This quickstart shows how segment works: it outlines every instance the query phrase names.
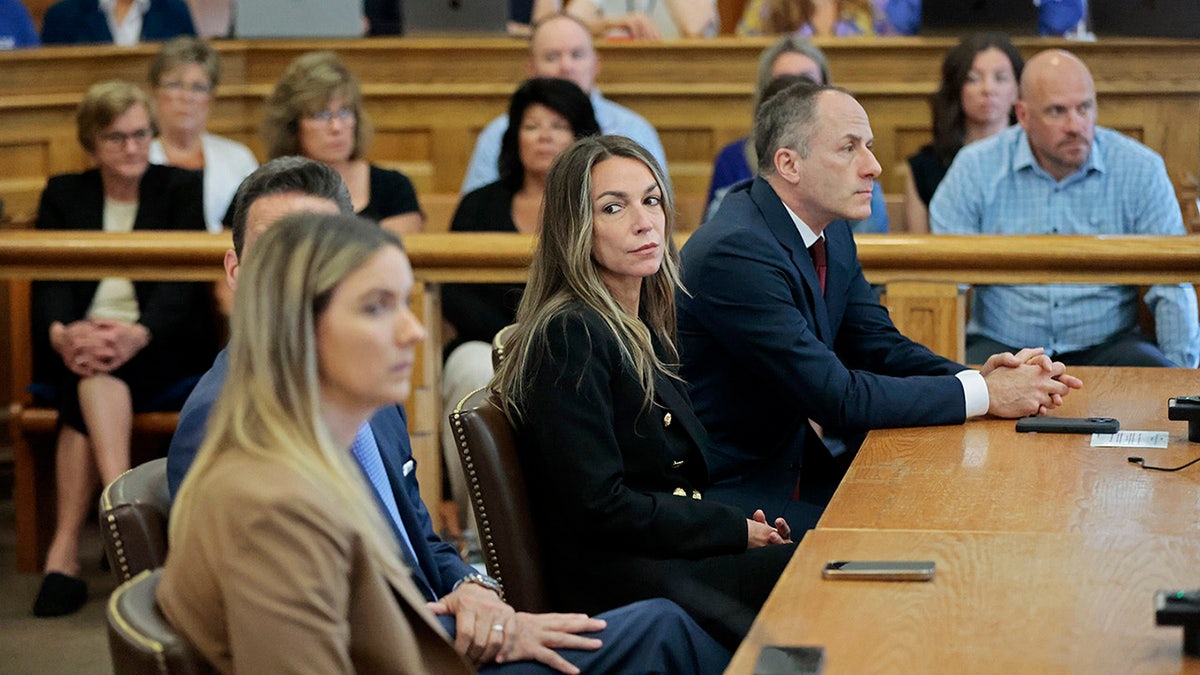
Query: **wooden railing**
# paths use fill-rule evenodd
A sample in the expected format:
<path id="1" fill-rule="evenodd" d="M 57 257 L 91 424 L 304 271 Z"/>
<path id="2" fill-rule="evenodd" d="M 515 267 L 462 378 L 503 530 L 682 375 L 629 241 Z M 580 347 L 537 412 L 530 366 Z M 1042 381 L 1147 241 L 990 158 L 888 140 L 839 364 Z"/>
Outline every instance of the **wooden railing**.
<path id="1" fill-rule="evenodd" d="M 900 331 L 937 352 L 960 361 L 963 355 L 964 307 L 958 284 L 1074 282 L 1148 284 L 1200 281 L 1200 234 L 1181 237 L 972 236 L 871 235 L 857 237 L 859 256 L 869 281 L 886 286 L 885 300 Z M 482 282 L 519 281 L 525 279 L 534 242 L 530 236 L 511 234 L 418 234 L 404 239 L 417 281 L 413 306 L 428 328 L 429 337 L 418 353 L 412 398 L 408 401 L 410 425 L 421 483 L 434 491 L 440 484 L 440 452 L 437 439 L 441 414 L 438 392 L 441 346 L 437 284 L 444 282 Z M 134 233 L 118 235 L 82 232 L 63 237 L 50 232 L 0 230 L 0 278 L 12 279 L 16 288 L 30 279 L 77 279 L 119 275 L 138 279 L 213 280 L 222 278 L 221 259 L 230 245 L 229 236 L 200 233 Z M 19 562 L 23 570 L 36 569 L 37 545 L 29 540 L 36 528 L 35 512 L 46 496 L 36 497 L 28 482 L 36 479 L 27 469 L 34 463 L 19 439 L 30 361 L 28 328 L 21 334 L 15 330 L 11 355 L 14 377 L 11 400 L 18 481 L 26 481 L 17 505 Z M 15 329 L 22 326 L 16 312 L 28 312 L 27 305 L 11 310 Z"/>
<path id="2" fill-rule="evenodd" d="M 919 281 L 966 283 L 1027 283 L 1106 282 L 1146 284 L 1195 281 L 1200 277 L 1200 235 L 1172 237 L 1039 235 L 1035 236 L 860 235 L 855 237 L 862 265 L 870 282 Z M 136 279 L 204 280 L 221 278 L 223 255 L 230 246 L 229 235 L 194 232 L 136 232 L 124 234 L 73 231 L 69 237 L 35 230 L 0 230 L 0 278 L 81 279 L 117 274 Z M 475 282 L 523 279 L 532 254 L 533 236 L 497 233 L 424 233 L 405 236 L 405 247 L 419 280 Z M 687 236 L 676 238 L 683 245 Z"/>
<path id="3" fill-rule="evenodd" d="M 506 107 L 515 84 L 526 76 L 527 46 L 522 40 L 489 38 L 405 38 L 360 40 L 242 40 L 217 42 L 224 72 L 211 109 L 210 130 L 246 143 L 263 159 L 263 145 L 257 133 L 265 97 L 289 61 L 311 49 L 334 49 L 363 82 L 364 104 L 376 131 L 366 154 L 372 161 L 407 172 L 421 195 L 458 192 L 477 132 Z M 726 144 L 747 134 L 758 55 L 772 40 L 721 38 L 660 43 L 599 43 L 602 66 L 597 84 L 605 96 L 640 113 L 658 129 L 676 193 L 691 196 L 706 191 L 715 154 Z M 89 46 L 0 51 L 0 195 L 12 215 L 31 215 L 48 176 L 83 169 L 89 163 L 75 136 L 75 107 L 90 84 L 117 77 L 144 84 L 157 44 L 133 47 Z M 1189 223 L 1195 215 L 1196 174 L 1200 166 L 1200 40 L 1105 39 L 1089 43 L 1023 37 L 1014 40 L 1026 58 L 1047 47 L 1071 48 L 1090 66 L 1097 84 L 1100 123 L 1127 133 L 1161 154 Z M 879 180 L 888 194 L 901 194 L 904 180 L 896 168 L 930 139 L 929 96 L 938 88 L 942 56 L 956 41 L 952 38 L 840 38 L 816 40 L 828 56 L 834 82 L 853 91 L 870 116 L 876 154 L 884 170 Z"/>

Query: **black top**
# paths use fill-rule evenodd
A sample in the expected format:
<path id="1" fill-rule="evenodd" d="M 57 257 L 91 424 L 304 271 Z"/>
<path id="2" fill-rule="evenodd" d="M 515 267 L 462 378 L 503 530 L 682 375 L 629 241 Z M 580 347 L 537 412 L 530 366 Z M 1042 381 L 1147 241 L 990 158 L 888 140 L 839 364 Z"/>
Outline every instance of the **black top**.
<path id="1" fill-rule="evenodd" d="M 421 211 L 412 182 L 402 173 L 373 165 L 369 166 L 369 183 L 370 199 L 368 203 L 357 215 L 377 221 L 393 216 Z"/>
<path id="2" fill-rule="evenodd" d="M 925 145 L 915 154 L 908 158 L 908 162 L 918 194 L 927 207 L 940 183 L 948 170 L 949 166 L 942 163 L 932 145 Z"/>
<path id="3" fill-rule="evenodd" d="M 211 363 L 217 347 L 216 326 L 211 312 L 210 283 L 149 280 L 135 280 L 133 284 L 140 313 L 139 323 L 151 331 L 151 343 L 133 357 L 144 366 L 145 377 L 138 380 L 148 390 L 157 390 L 185 377 L 203 373 Z M 157 230 L 180 230 L 205 231 L 202 204 L 202 180 L 200 172 L 150 164 L 141 179 L 134 231 Z M 34 280 L 31 291 L 35 382 L 59 383 L 73 379 L 49 343 L 49 328 L 55 320 L 67 324 L 85 317 L 100 281 L 96 280 L 70 281 Z M 39 230 L 102 230 L 104 198 L 101 176 L 97 169 L 51 177 L 41 197 L 36 225 Z"/>
<path id="4" fill-rule="evenodd" d="M 716 639 L 733 648 L 744 635 L 795 548 L 779 544 L 747 550 L 747 513 L 704 495 L 710 481 L 703 449 L 709 440 L 694 412 L 683 382 L 660 372 L 654 374 L 654 399 L 645 407 L 645 388 L 623 356 L 617 338 L 596 312 L 576 303 L 563 308 L 530 347 L 534 366 L 523 374 L 529 387 L 516 430 L 516 441 L 539 537 L 554 610 L 595 613 L 638 600 L 663 596 L 676 602 Z"/>
<path id="5" fill-rule="evenodd" d="M 468 341 L 490 342 L 499 330 L 514 322 L 517 308 L 524 290 L 524 284 L 505 283 L 501 284 L 444 284 L 442 288 L 442 316 L 455 327 L 457 334 L 454 340 L 446 346 L 445 355 L 449 355 L 457 346 Z M 511 214 L 514 193 L 497 180 L 465 195 L 456 209 L 450 228 L 451 232 L 518 232 Z"/>

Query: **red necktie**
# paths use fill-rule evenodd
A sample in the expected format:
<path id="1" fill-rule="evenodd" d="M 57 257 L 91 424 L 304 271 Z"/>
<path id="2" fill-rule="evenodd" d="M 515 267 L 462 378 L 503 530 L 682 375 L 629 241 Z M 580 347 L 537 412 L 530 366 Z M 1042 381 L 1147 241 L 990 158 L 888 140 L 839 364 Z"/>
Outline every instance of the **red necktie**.
<path id="1" fill-rule="evenodd" d="M 826 276 L 827 262 L 826 241 L 822 238 L 818 238 L 814 244 L 809 249 L 818 278 L 822 293 L 824 293 L 826 286 Z"/>

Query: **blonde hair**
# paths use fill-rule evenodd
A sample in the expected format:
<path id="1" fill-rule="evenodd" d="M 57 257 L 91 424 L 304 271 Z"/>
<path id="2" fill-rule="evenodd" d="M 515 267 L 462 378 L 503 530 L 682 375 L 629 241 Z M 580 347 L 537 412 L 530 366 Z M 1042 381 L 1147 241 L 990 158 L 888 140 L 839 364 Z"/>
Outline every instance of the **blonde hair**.
<path id="1" fill-rule="evenodd" d="M 285 217 L 268 229 L 248 252 L 242 266 L 232 314 L 227 377 L 209 418 L 205 439 L 179 491 L 169 522 L 172 537 L 204 506 L 194 502 L 193 488 L 225 455 L 242 454 L 290 468 L 314 484 L 326 486 L 343 501 L 347 515 L 358 524 L 366 542 L 387 565 L 399 565 L 398 546 L 349 450 L 333 442 L 320 414 L 316 323 L 339 283 L 386 245 L 400 247 L 399 239 L 373 222 L 353 216 L 302 214 Z"/>
<path id="2" fill-rule="evenodd" d="M 94 84 L 86 93 L 77 110 L 77 137 L 82 147 L 89 153 L 94 153 L 96 149 L 96 140 L 101 131 L 109 126 L 118 118 L 138 104 L 143 106 L 149 118 L 152 134 L 158 136 L 158 127 L 154 107 L 148 95 L 138 86 L 122 80 L 110 80 Z"/>
<path id="3" fill-rule="evenodd" d="M 674 343 L 676 329 L 675 290 L 680 287 L 678 251 L 672 236 L 675 222 L 674 201 L 666 175 L 651 154 L 636 142 L 621 136 L 597 136 L 580 139 L 558 156 L 547 175 L 541 232 L 529 272 L 528 282 L 517 312 L 517 325 L 508 343 L 508 357 L 500 363 L 491 386 L 500 395 L 511 418 L 518 419 L 531 376 L 539 366 L 539 356 L 550 323 L 573 303 L 580 303 L 596 312 L 617 339 L 623 359 L 631 366 L 646 393 L 644 403 L 647 408 L 653 400 L 655 370 L 674 378 L 677 353 Z M 630 314 L 621 307 L 603 282 L 593 255 L 594 219 L 592 193 L 592 172 L 595 165 L 614 156 L 639 160 L 651 171 L 662 193 L 662 205 L 665 215 L 665 255 L 658 271 L 642 280 L 638 317 Z M 672 364 L 663 363 L 652 346 L 652 334 L 661 343 Z"/>
<path id="4" fill-rule="evenodd" d="M 267 102 L 261 127 L 261 132 L 269 159 L 289 155 L 302 155 L 299 139 L 299 127 L 301 120 L 322 110 L 335 98 L 341 98 L 344 106 L 354 111 L 356 123 L 354 144 L 350 159 L 362 158 L 370 139 L 371 126 L 363 108 L 361 88 L 358 80 L 340 61 L 334 52 L 325 51 L 307 53 L 295 59 L 280 76 Z"/>

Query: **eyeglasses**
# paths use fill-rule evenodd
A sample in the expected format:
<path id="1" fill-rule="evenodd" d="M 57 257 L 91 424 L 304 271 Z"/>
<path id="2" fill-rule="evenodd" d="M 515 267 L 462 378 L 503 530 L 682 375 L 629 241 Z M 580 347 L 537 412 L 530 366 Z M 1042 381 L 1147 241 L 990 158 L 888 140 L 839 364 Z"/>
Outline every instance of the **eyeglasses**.
<path id="1" fill-rule="evenodd" d="M 198 82 L 193 82 L 189 83 L 176 80 L 171 80 L 162 83 L 160 86 L 164 89 L 176 93 L 191 93 L 201 95 L 207 95 L 211 93 L 213 88 L 209 84 Z"/>
<path id="2" fill-rule="evenodd" d="M 129 133 L 113 132 L 99 135 L 99 140 L 110 146 L 117 148 L 124 147 L 127 142 L 133 140 L 137 145 L 141 145 L 149 141 L 153 136 L 153 131 L 149 128 L 143 128 Z"/>
<path id="3" fill-rule="evenodd" d="M 343 121 L 356 121 L 356 111 L 351 108 L 342 107 L 336 110 L 332 110 L 326 109 L 307 115 L 306 118 L 315 122 L 322 123 L 328 123 L 334 120 Z"/>

